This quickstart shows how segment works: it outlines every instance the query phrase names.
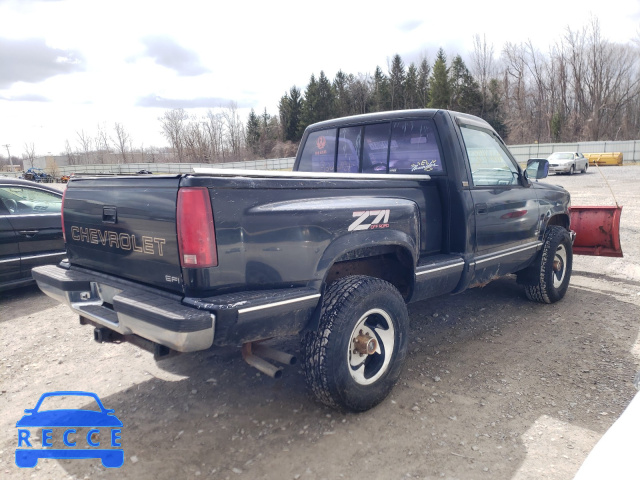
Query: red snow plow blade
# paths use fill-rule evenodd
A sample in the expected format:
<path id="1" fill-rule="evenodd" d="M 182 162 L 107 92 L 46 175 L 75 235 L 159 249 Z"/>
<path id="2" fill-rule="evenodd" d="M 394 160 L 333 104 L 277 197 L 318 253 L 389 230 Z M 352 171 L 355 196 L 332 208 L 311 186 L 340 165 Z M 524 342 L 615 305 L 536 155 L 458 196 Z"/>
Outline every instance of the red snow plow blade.
<path id="1" fill-rule="evenodd" d="M 618 206 L 586 206 L 582 207 L 570 207 L 571 229 L 577 233 L 573 245 L 573 253 L 579 255 L 618 257 L 623 257 L 620 241 L 620 219 L 622 207 Z"/>

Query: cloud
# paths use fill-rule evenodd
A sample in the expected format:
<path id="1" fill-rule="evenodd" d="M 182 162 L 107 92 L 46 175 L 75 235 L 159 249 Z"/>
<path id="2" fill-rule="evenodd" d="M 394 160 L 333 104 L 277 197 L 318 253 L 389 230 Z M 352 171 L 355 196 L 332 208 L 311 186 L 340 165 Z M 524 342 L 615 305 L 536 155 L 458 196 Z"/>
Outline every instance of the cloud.
<path id="1" fill-rule="evenodd" d="M 404 32 L 409 32 L 419 27 L 423 22 L 422 20 L 408 20 L 398 26 L 399 30 L 403 31 Z"/>
<path id="2" fill-rule="evenodd" d="M 136 106 L 143 107 L 150 107 L 170 109 L 177 109 L 182 108 L 186 109 L 195 108 L 212 108 L 227 107 L 231 102 L 235 103 L 238 108 L 247 108 L 255 106 L 257 102 L 236 102 L 228 98 L 212 97 L 201 97 L 186 99 L 165 98 L 154 95 L 150 95 L 137 99 Z"/>
<path id="3" fill-rule="evenodd" d="M 66 50 L 58 49 L 47 46 L 44 39 L 31 39 L 19 40 L 0 38 L 0 81 L 0 88 L 5 88 L 17 82 L 37 83 L 57 75 L 85 71 L 84 58 L 77 52 Z"/>
<path id="4" fill-rule="evenodd" d="M 196 53 L 183 47 L 167 36 L 152 36 L 141 39 L 146 49 L 144 56 L 152 58 L 157 64 L 173 70 L 182 76 L 197 76 L 211 71 L 201 64 L 199 57 Z"/>
<path id="5" fill-rule="evenodd" d="M 21 101 L 32 102 L 50 102 L 50 99 L 41 95 L 35 94 L 22 94 L 24 95 L 19 95 L 8 97 L 0 96 L 0 100 L 23 102 Z"/>

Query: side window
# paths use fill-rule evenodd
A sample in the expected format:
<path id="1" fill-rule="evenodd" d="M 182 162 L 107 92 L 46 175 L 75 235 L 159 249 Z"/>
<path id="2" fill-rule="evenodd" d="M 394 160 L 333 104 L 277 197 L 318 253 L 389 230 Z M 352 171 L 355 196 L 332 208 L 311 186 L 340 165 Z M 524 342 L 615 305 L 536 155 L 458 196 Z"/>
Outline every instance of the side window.
<path id="1" fill-rule="evenodd" d="M 364 141 L 363 148 L 362 173 L 387 173 L 387 164 L 390 129 L 390 123 L 367 125 L 364 128 Z"/>
<path id="2" fill-rule="evenodd" d="M 391 135 L 389 165 L 389 173 L 421 173 L 430 172 L 434 173 L 443 171 L 441 158 L 436 138 L 435 127 L 431 120 L 405 120 L 397 122 L 393 122 Z"/>
<path id="3" fill-rule="evenodd" d="M 22 187 L 0 187 L 0 202 L 11 215 L 23 215 L 49 213 L 60 213 L 62 201 L 61 196 L 56 195 L 42 190 Z"/>
<path id="4" fill-rule="evenodd" d="M 336 133 L 336 129 L 321 130 L 323 131 L 312 132 L 307 138 L 301 157 L 298 169 L 299 171 L 314 172 L 334 172 L 335 145 Z"/>
<path id="5" fill-rule="evenodd" d="M 500 186 L 517 185 L 519 181 L 519 175 L 517 167 L 494 136 L 487 132 L 473 128 L 462 126 L 461 130 L 465 145 L 471 169 L 473 182 L 475 186 Z"/>
<path id="6" fill-rule="evenodd" d="M 340 128 L 338 135 L 338 143 L 337 160 L 336 164 L 338 173 L 357 173 L 359 170 L 359 162 L 362 134 L 361 136 L 362 127 L 356 127 Z"/>

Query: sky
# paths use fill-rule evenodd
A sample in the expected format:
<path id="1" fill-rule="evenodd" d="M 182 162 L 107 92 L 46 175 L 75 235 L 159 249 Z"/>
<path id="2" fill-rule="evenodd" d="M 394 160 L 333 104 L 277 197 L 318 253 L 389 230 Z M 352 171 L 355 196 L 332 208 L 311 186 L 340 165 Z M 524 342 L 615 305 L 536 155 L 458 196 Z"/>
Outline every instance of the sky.
<path id="1" fill-rule="evenodd" d="M 235 102 L 243 120 L 251 108 L 277 116 L 277 102 L 292 85 L 304 90 L 312 73 L 317 76 L 322 69 L 330 80 L 340 68 L 346 73 L 372 73 L 378 65 L 386 72 L 389 59 L 398 52 L 406 63 L 426 57 L 430 64 L 441 46 L 450 58 L 457 53 L 468 59 L 476 33 L 486 38 L 498 57 L 504 44 L 530 41 L 543 53 L 561 37 L 567 26 L 578 30 L 596 16 L 607 39 L 621 44 L 640 39 L 640 0 L 540 0 L 522 3 L 510 1 L 415 1 L 389 2 L 330 0 L 315 2 L 287 1 L 123 0 L 0 0 L 0 154 L 6 157 L 5 145 L 9 143 L 12 156 L 20 157 L 32 143 L 38 156 L 63 153 L 67 140 L 73 149 L 80 148 L 78 132 L 95 137 L 100 127 L 115 138 L 114 123 L 121 123 L 131 136 L 134 147 L 166 146 L 158 119 L 167 109 L 182 108 L 197 116 Z"/>

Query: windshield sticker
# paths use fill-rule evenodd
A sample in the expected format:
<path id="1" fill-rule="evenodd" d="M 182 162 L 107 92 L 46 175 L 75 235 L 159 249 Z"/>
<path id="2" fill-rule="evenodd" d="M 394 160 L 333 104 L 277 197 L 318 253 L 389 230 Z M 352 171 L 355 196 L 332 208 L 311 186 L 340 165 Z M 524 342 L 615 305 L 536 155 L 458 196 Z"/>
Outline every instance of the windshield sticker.
<path id="1" fill-rule="evenodd" d="M 328 153 L 325 149 L 327 141 L 325 137 L 323 136 L 319 136 L 316 141 L 316 146 L 319 150 L 315 152 L 315 155 L 322 155 Z"/>
<path id="2" fill-rule="evenodd" d="M 411 172 L 421 171 L 426 172 L 432 171 L 438 168 L 438 161 L 434 159 L 435 160 L 423 160 L 420 162 L 411 164 Z"/>

